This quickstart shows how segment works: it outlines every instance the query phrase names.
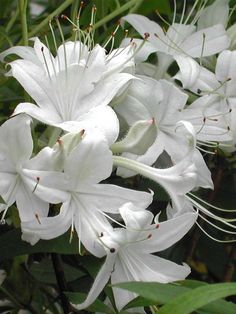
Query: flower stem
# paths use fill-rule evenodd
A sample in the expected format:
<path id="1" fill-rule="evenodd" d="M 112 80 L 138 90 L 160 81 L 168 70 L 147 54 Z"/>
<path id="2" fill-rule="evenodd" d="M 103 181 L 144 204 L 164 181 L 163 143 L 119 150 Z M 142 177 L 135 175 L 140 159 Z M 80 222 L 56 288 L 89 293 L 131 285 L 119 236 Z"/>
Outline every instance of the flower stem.
<path id="1" fill-rule="evenodd" d="M 140 2 L 140 3 L 144 0 L 130 0 L 129 2 L 118 8 L 114 11 L 112 12 L 96 23 L 95 23 L 93 28 L 94 30 L 98 28 L 104 24 L 111 20 L 120 14 L 127 10 L 134 5 L 135 5 Z"/>
<path id="2" fill-rule="evenodd" d="M 60 255 L 56 253 L 53 253 L 51 254 L 54 270 L 56 277 L 59 290 L 61 302 L 64 314 L 66 314 L 71 313 L 71 309 L 70 304 L 67 298 L 64 293 L 64 291 L 67 291 L 67 285 L 64 272 L 63 269 L 62 261 Z"/>
<path id="3" fill-rule="evenodd" d="M 27 17 L 27 13 L 26 15 L 27 8 L 27 4 L 28 0 L 18 0 L 18 3 L 20 15 L 22 30 L 22 40 L 24 45 L 27 46 L 28 44 L 28 34 Z"/>

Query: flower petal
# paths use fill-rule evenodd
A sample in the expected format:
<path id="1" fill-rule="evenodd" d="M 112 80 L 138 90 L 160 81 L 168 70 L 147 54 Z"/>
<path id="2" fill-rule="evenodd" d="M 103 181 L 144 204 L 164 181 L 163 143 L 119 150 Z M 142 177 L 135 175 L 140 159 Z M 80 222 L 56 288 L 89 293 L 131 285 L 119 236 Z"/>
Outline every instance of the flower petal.
<path id="1" fill-rule="evenodd" d="M 99 271 L 91 288 L 88 294 L 86 299 L 83 303 L 79 304 L 71 304 L 78 310 L 80 310 L 86 308 L 94 302 L 102 291 L 109 279 L 113 271 L 114 262 L 116 258 L 116 254 L 109 254 L 107 257 L 105 262 Z"/>

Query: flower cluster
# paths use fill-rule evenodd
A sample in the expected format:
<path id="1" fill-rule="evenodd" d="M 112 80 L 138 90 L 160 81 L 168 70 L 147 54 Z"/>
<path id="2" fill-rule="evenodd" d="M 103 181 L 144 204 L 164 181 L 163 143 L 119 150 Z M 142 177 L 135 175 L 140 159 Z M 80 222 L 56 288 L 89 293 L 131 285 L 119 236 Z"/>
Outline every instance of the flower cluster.
<path id="1" fill-rule="evenodd" d="M 154 281 L 165 283 L 183 279 L 191 272 L 187 264 L 179 265 L 152 254 L 171 246 L 184 236 L 203 213 L 227 226 L 230 230 L 220 229 L 229 233 L 235 226 L 206 208 L 203 203 L 192 191 L 198 188 L 214 188 L 210 173 L 202 154 L 212 154 L 219 147 L 233 151 L 236 140 L 236 105 L 235 101 L 236 79 L 236 52 L 230 50 L 230 33 L 226 31 L 229 11 L 228 2 L 216 0 L 210 7 L 201 7 L 193 19 L 194 8 L 186 18 L 184 10 L 179 22 L 176 22 L 176 11 L 172 23 L 166 32 L 156 23 L 141 15 L 131 14 L 124 17 L 121 21 L 130 23 L 144 39 L 124 39 L 120 47 L 107 52 L 106 48 L 94 43 L 91 30 L 84 32 L 78 29 L 79 40 L 63 42 L 57 49 L 55 57 L 50 51 L 48 43 L 44 44 L 37 38 L 33 38 L 33 47 L 13 47 L 0 54 L 2 62 L 9 54 L 16 54 L 21 58 L 10 62 L 10 70 L 7 75 L 12 76 L 19 82 L 35 103 L 19 103 L 13 114 L 0 128 L 0 194 L 4 202 L 0 207 L 3 221 L 9 207 L 16 202 L 21 222 L 22 238 L 33 245 L 41 239 L 52 239 L 70 230 L 72 238 L 76 230 L 80 242 L 79 253 L 85 250 L 97 257 L 107 256 L 85 301 L 74 307 L 81 309 L 88 307 L 98 296 L 109 280 L 113 283 L 129 281 Z M 139 174 L 152 180 L 162 186 L 171 200 L 166 210 L 167 220 L 159 222 L 147 208 L 152 203 L 153 192 L 130 189 L 107 183 L 113 172 L 118 176 L 126 178 Z M 35 140 L 32 136 L 32 121 L 50 125 L 52 132 L 49 142 L 40 150 L 34 147 Z M 137 296 L 115 288 L 113 292 L 118 310 Z M 174 61 L 179 68 L 174 76 L 166 72 Z M 159 63 L 153 65 L 147 61 L 149 54 L 156 54 Z M 220 10 L 222 15 L 213 14 Z"/>

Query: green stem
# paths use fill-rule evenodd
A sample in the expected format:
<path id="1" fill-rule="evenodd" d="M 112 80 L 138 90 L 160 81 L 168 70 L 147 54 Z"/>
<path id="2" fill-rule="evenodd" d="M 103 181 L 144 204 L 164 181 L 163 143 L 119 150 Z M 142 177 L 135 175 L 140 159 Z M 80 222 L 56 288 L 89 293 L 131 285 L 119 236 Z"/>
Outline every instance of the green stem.
<path id="1" fill-rule="evenodd" d="M 98 28 L 104 24 L 111 20 L 120 14 L 127 10 L 134 5 L 138 3 L 144 1 L 142 0 L 130 0 L 129 2 L 118 8 L 114 11 L 112 12 L 108 15 L 96 23 L 93 28 L 94 30 Z"/>
<path id="2" fill-rule="evenodd" d="M 8 33 L 11 29 L 13 25 L 14 25 L 17 18 L 19 14 L 19 7 L 17 7 L 16 10 L 10 19 L 6 27 L 6 33 Z"/>
<path id="3" fill-rule="evenodd" d="M 79 8 L 79 0 L 74 0 L 74 1 L 71 7 L 71 20 L 74 21 L 72 22 L 76 24 L 77 20 L 77 16 Z"/>
<path id="4" fill-rule="evenodd" d="M 28 0 L 18 0 L 18 4 L 19 8 L 21 22 L 22 32 L 22 37 L 23 45 L 27 46 L 28 44 L 28 35 L 27 18 L 27 4 Z"/>
<path id="5" fill-rule="evenodd" d="M 63 12 L 74 0 L 66 0 L 53 12 L 46 17 L 43 21 L 32 29 L 29 33 L 29 37 L 32 37 L 38 34 L 39 31 L 48 24 L 50 20 L 51 20 L 56 16 Z"/>
<path id="6" fill-rule="evenodd" d="M 139 1 L 137 1 L 137 3 L 129 10 L 129 14 L 136 12 L 140 6 L 142 4 L 143 0 Z"/>

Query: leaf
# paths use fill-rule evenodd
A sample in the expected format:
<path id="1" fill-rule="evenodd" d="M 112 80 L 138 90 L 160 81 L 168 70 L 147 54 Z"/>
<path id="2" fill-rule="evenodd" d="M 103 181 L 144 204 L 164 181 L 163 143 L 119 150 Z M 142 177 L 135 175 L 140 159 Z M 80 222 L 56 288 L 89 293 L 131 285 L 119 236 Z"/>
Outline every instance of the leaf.
<path id="1" fill-rule="evenodd" d="M 110 314 L 115 314 L 115 312 L 113 311 L 106 305 L 101 301 L 97 299 L 92 305 L 88 307 L 88 310 L 92 312 L 98 312 Z M 65 294 L 68 298 L 71 303 L 76 304 L 82 303 L 85 299 L 87 295 L 83 293 L 64 292 Z"/>
<path id="2" fill-rule="evenodd" d="M 168 313 L 177 314 L 188 314 L 215 300 L 236 294 L 236 283 L 222 283 L 218 284 L 213 284 L 200 287 L 197 288 L 178 296 L 169 302 L 161 308 L 158 312 L 158 314 L 170 314 Z M 227 313 L 224 308 L 224 313 Z M 221 311 L 217 313 L 222 313 Z M 217 312 L 212 312 L 215 313 Z"/>
<path id="3" fill-rule="evenodd" d="M 142 5 L 140 7 L 138 11 L 139 11 L 138 13 L 145 15 L 146 15 L 156 10 L 157 10 L 162 14 L 170 15 L 172 10 L 171 9 L 170 4 L 168 0 L 163 1 L 149 0 L 144 0 Z"/>
<path id="4" fill-rule="evenodd" d="M 140 296 L 154 302 L 151 304 L 157 304 L 161 305 L 166 303 L 174 298 L 178 295 L 182 294 L 188 291 L 189 291 L 189 289 L 185 287 L 183 287 L 179 285 L 167 284 L 163 284 L 155 282 L 128 282 L 124 283 L 120 283 L 113 286 L 124 289 L 134 292 L 135 292 L 140 295 Z M 132 304 L 132 307 L 137 306 L 138 306 L 138 302 L 137 304 Z M 125 308 L 131 307 L 127 305 Z M 129 303 L 133 302 L 134 303 L 136 301 L 132 301 Z"/>
<path id="5" fill-rule="evenodd" d="M 14 229 L 7 232 L 0 237 L 0 243 L 1 251 L 0 260 L 2 260 L 15 257 L 16 256 L 27 254 L 40 253 L 45 252 L 65 254 L 78 254 L 78 238 L 74 236 L 70 243 L 70 237 L 69 233 L 65 233 L 65 234 L 57 238 L 50 240 L 41 240 L 33 246 L 26 242 L 21 240 L 21 233 L 20 229 Z"/>
<path id="6" fill-rule="evenodd" d="M 184 294 L 192 293 L 194 298 L 196 297 L 195 292 L 199 289 L 203 288 L 207 290 L 213 286 L 206 283 L 200 281 L 194 280 L 187 280 L 181 281 L 181 285 L 173 284 L 164 284 L 153 282 L 146 283 L 144 282 L 133 282 L 121 283 L 114 286 L 131 291 L 135 292 L 141 296 L 133 300 L 125 306 L 125 309 L 128 308 L 158 304 L 158 305 L 167 304 L 171 303 L 173 299 L 181 298 Z M 221 314 L 223 313 L 232 314 L 236 313 L 236 305 L 230 302 L 224 300 L 220 300 L 214 301 L 215 300 L 225 296 L 223 295 L 215 298 L 211 304 L 210 298 L 208 304 L 206 303 L 200 308 L 208 313 L 215 314 Z M 184 314 L 185 312 L 171 312 L 165 312 L 163 313 Z M 235 289 L 234 293 L 236 294 L 236 289 Z M 187 314 L 192 312 L 186 312 Z"/>
<path id="7" fill-rule="evenodd" d="M 51 261 L 45 258 L 45 259 L 38 263 L 33 263 L 29 270 L 33 277 L 37 279 L 38 281 L 46 283 L 57 284 L 57 281 L 55 276 L 55 272 Z M 85 274 L 83 272 L 67 264 L 63 263 L 63 270 L 65 275 L 66 281 L 66 282 L 70 282 L 75 280 L 81 277 Z"/>

